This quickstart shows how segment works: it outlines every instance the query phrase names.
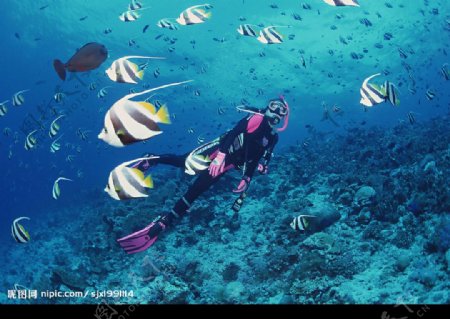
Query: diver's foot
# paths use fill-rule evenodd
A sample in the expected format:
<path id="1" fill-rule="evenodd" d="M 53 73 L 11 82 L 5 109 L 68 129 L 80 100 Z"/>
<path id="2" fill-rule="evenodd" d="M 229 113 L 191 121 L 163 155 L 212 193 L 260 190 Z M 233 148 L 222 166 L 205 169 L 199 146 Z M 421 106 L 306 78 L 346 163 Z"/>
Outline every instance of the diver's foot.
<path id="1" fill-rule="evenodd" d="M 149 248 L 157 239 L 159 235 L 167 226 L 166 216 L 161 217 L 159 216 L 153 222 L 143 229 L 124 237 L 117 240 L 123 249 L 129 254 L 131 254 L 143 251 Z"/>
<path id="2" fill-rule="evenodd" d="M 152 157 L 155 155 L 147 154 L 145 154 L 141 157 L 148 157 L 150 158 L 148 159 L 144 159 L 137 162 L 132 166 L 132 168 L 136 168 L 144 172 L 148 170 L 151 167 L 156 165 L 155 161 L 151 161 L 154 159 L 149 157 Z"/>

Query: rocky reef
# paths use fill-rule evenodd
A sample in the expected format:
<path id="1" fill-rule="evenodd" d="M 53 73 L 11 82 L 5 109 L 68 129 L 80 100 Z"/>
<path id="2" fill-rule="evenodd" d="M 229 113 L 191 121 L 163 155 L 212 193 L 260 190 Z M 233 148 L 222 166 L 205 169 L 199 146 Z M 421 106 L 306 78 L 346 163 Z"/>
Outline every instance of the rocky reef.
<path id="1" fill-rule="evenodd" d="M 349 129 L 346 135 L 329 137 L 319 132 L 312 132 L 307 147 L 303 143 L 284 149 L 277 149 L 269 175 L 255 177 L 239 215 L 234 217 L 231 206 L 235 196 L 231 191 L 237 180 L 234 176 L 227 176 L 196 202 L 191 213 L 171 230 L 166 232 L 150 250 L 134 255 L 126 255 L 116 242 L 117 238 L 143 227 L 159 214 L 170 209 L 187 188 L 192 179 L 173 169 L 159 169 L 154 172 L 155 188 L 150 197 L 144 200 L 115 202 L 99 191 L 81 205 L 49 213 L 40 220 L 40 227 L 34 230 L 32 242 L 25 246 L 1 248 L 9 263 L 3 265 L 5 275 L 2 279 L 5 287 L 11 287 L 16 283 L 35 289 L 84 291 L 105 290 L 133 290 L 133 296 L 105 299 L 117 303 L 304 303 L 312 304 L 347 303 L 395 303 L 398 298 L 409 298 L 410 303 L 450 303 L 450 197 L 450 135 L 448 131 L 449 117 L 413 125 L 401 124 L 390 130 L 357 127 Z M 319 221 L 304 233 L 292 229 L 288 224 L 300 214 L 317 216 Z M 99 303 L 98 299 L 88 297 L 69 299 L 37 299 L 41 303 Z M 29 267 L 19 272 L 14 266 L 14 261 L 25 257 L 29 260 Z M 12 302 L 0 291 L 0 302 Z"/>

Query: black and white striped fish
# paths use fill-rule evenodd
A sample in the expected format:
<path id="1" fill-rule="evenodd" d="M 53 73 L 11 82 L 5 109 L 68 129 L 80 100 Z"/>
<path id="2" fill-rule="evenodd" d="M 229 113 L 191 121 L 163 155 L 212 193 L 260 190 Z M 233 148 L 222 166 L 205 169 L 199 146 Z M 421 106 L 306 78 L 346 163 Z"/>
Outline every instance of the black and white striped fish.
<path id="1" fill-rule="evenodd" d="M 410 123 L 410 124 L 414 124 L 416 121 L 415 117 L 413 112 L 408 112 L 407 117 L 408 115 L 408 119 Z"/>
<path id="2" fill-rule="evenodd" d="M 62 92 L 57 92 L 59 93 L 55 93 L 54 98 L 54 100 L 58 103 L 60 103 L 65 99 L 66 95 L 66 94 Z"/>
<path id="3" fill-rule="evenodd" d="M 144 70 L 148 67 L 148 63 L 150 62 L 147 61 L 143 63 L 140 63 L 138 66 L 140 70 Z"/>
<path id="4" fill-rule="evenodd" d="M 427 89 L 426 94 L 426 98 L 429 100 L 433 100 L 436 94 L 435 93 L 435 92 L 430 89 Z"/>
<path id="5" fill-rule="evenodd" d="M 1 117 L 5 116 L 8 110 L 6 104 L 9 100 L 7 100 L 0 103 L 0 117 Z"/>
<path id="6" fill-rule="evenodd" d="M 449 79 L 450 81 L 450 72 L 448 67 L 448 63 L 445 63 L 441 68 L 441 74 L 443 75 L 444 79 L 448 81 Z"/>
<path id="7" fill-rule="evenodd" d="M 26 90 L 22 90 L 14 94 L 12 98 L 12 102 L 13 106 L 21 106 L 25 101 L 25 97 L 24 99 L 23 93 L 30 91 L 28 89 Z"/>
<path id="8" fill-rule="evenodd" d="M 294 230 L 297 230 L 304 231 L 309 227 L 311 219 L 316 218 L 316 216 L 310 215 L 299 215 L 298 217 L 294 218 L 290 225 Z"/>
<path id="9" fill-rule="evenodd" d="M 181 25 L 189 25 L 203 23 L 212 16 L 210 12 L 206 12 L 205 9 L 211 9 L 213 5 L 207 4 L 202 4 L 204 5 L 199 5 L 190 7 L 182 12 L 179 17 L 175 20 Z"/>
<path id="10" fill-rule="evenodd" d="M 136 20 L 140 18 L 140 16 L 136 10 L 129 10 L 127 11 L 122 13 L 119 17 L 120 20 L 124 22 L 131 22 Z"/>
<path id="11" fill-rule="evenodd" d="M 81 128 L 79 128 L 76 133 L 79 138 L 84 141 L 86 141 L 88 137 L 88 132 L 91 132 L 88 130 L 82 131 Z"/>
<path id="12" fill-rule="evenodd" d="M 60 128 L 59 124 L 55 122 L 59 119 L 65 116 L 64 114 L 61 115 L 56 118 L 56 119 L 51 122 L 49 133 L 49 137 L 52 138 L 57 134 Z"/>
<path id="13" fill-rule="evenodd" d="M 90 83 L 88 87 L 90 91 L 92 91 L 96 89 L 97 88 L 97 84 L 95 82 L 91 82 L 93 83 Z"/>
<path id="14" fill-rule="evenodd" d="M 137 142 L 146 140 L 154 136 L 163 133 L 157 124 L 158 123 L 170 124 L 170 116 L 167 107 L 163 106 L 157 111 L 153 104 L 143 101 L 132 101 L 131 99 L 141 95 L 146 94 L 161 89 L 173 86 L 177 86 L 192 81 L 185 81 L 183 82 L 173 83 L 150 89 L 137 93 L 127 95 L 115 102 L 105 115 L 104 123 L 104 127 L 98 136 L 98 138 L 115 147 L 122 147 Z"/>
<path id="15" fill-rule="evenodd" d="M 244 36 L 256 37 L 257 35 L 256 31 L 253 29 L 251 24 L 243 24 L 238 26 L 237 32 Z"/>
<path id="16" fill-rule="evenodd" d="M 33 131 L 27 135 L 24 146 L 27 151 L 30 150 L 36 146 L 37 142 L 36 138 L 32 135 L 38 130 L 35 130 Z"/>
<path id="17" fill-rule="evenodd" d="M 376 87 L 368 82 L 373 78 L 380 75 L 382 73 L 378 73 L 373 75 L 372 75 L 364 80 L 362 85 L 360 89 L 360 93 L 362 97 L 360 101 L 360 103 L 367 107 L 371 107 L 377 104 L 384 102 L 386 97 L 383 93 L 381 89 Z"/>
<path id="18" fill-rule="evenodd" d="M 59 198 L 61 190 L 60 192 L 60 190 L 59 181 L 63 180 L 68 181 L 74 181 L 68 178 L 60 177 L 56 179 L 53 185 L 52 192 L 52 196 L 55 200 Z"/>
<path id="19" fill-rule="evenodd" d="M 13 221 L 13 223 L 11 227 L 11 233 L 13 238 L 14 238 L 17 243 L 26 243 L 30 240 L 30 236 L 29 234 L 19 222 L 20 220 L 27 219 L 25 220 L 30 220 L 30 218 L 26 217 L 19 217 Z"/>
<path id="20" fill-rule="evenodd" d="M 194 129 L 192 128 L 188 128 L 187 132 L 191 134 L 195 133 L 194 132 Z"/>
<path id="21" fill-rule="evenodd" d="M 131 2 L 128 7 L 128 8 L 130 11 L 135 10 L 141 9 L 142 8 L 142 4 L 136 0 L 131 0 Z"/>
<path id="22" fill-rule="evenodd" d="M 174 23 L 170 21 L 172 19 L 164 18 L 159 20 L 156 25 L 161 28 L 164 28 L 172 30 L 178 30 L 178 26 Z"/>
<path id="23" fill-rule="evenodd" d="M 197 143 L 199 144 L 203 144 L 205 142 L 205 138 L 201 136 L 198 136 L 197 139 Z"/>
<path id="24" fill-rule="evenodd" d="M 358 4 L 357 0 L 324 0 L 324 2 L 332 6 L 358 6 L 359 8 L 359 2 Z"/>
<path id="25" fill-rule="evenodd" d="M 149 160 L 159 158 L 159 156 L 148 156 L 150 157 L 140 158 L 127 162 L 121 164 L 114 168 L 109 175 L 108 182 L 104 190 L 114 199 L 119 200 L 138 198 L 148 197 L 147 190 L 153 187 L 153 181 L 150 175 L 145 176 L 143 172 L 137 168 L 128 166 L 143 160 Z"/>
<path id="26" fill-rule="evenodd" d="M 66 160 L 66 161 L 70 163 L 73 162 L 75 155 L 67 155 Z"/>
<path id="27" fill-rule="evenodd" d="M 217 146 L 220 142 L 220 138 L 216 138 L 216 139 L 200 146 L 192 151 L 186 158 L 185 163 L 185 173 L 191 175 L 195 175 L 199 172 L 204 170 L 208 168 L 211 162 L 211 160 L 208 155 L 204 155 L 205 152 Z"/>
<path id="28" fill-rule="evenodd" d="M 393 106 L 397 106 L 400 105 L 400 100 L 398 97 L 398 91 L 394 84 L 386 80 L 382 88 L 382 94 L 384 91 L 386 98 L 386 100 L 390 102 Z"/>
<path id="29" fill-rule="evenodd" d="M 129 83 L 136 84 L 138 80 L 142 80 L 144 74 L 144 70 L 140 69 L 138 65 L 128 60 L 129 59 L 166 59 L 162 57 L 133 56 L 125 56 L 114 61 L 110 67 L 106 71 L 106 73 L 111 80 L 116 82 L 123 83 Z"/>
<path id="30" fill-rule="evenodd" d="M 267 44 L 278 44 L 283 42 L 283 36 L 276 30 L 274 29 L 278 26 L 270 26 L 260 30 L 260 34 L 257 40 L 262 43 Z"/>
<path id="31" fill-rule="evenodd" d="M 105 98 L 108 93 L 107 88 L 111 87 L 110 86 L 106 86 L 99 90 L 98 94 L 97 92 L 97 97 L 102 99 Z"/>
<path id="32" fill-rule="evenodd" d="M 225 112 L 225 110 L 223 108 L 219 107 L 218 110 L 217 109 L 219 115 L 223 115 Z"/>
<path id="33" fill-rule="evenodd" d="M 58 138 L 53 141 L 50 147 L 50 152 L 52 153 L 56 153 L 59 149 L 60 151 L 61 145 L 58 141 L 63 135 L 62 133 L 62 135 L 58 137 Z"/>

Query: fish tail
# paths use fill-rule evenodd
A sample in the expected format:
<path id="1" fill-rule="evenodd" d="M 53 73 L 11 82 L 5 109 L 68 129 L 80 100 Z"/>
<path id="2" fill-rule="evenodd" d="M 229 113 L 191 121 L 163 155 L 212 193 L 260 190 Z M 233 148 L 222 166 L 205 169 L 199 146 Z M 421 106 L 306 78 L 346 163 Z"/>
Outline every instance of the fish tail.
<path id="1" fill-rule="evenodd" d="M 167 106 L 163 105 L 158 111 L 156 114 L 156 116 L 159 122 L 165 124 L 171 124 L 169 111 L 168 110 Z"/>
<path id="2" fill-rule="evenodd" d="M 64 81 L 66 78 L 66 72 L 64 63 L 59 60 L 60 59 L 56 59 L 53 61 L 53 65 L 55 70 L 60 78 L 60 79 Z"/>
<path id="3" fill-rule="evenodd" d="M 143 79 L 144 74 L 144 70 L 140 70 L 142 71 L 137 72 L 136 76 L 141 80 Z"/>
<path id="4" fill-rule="evenodd" d="M 151 175 L 148 175 L 144 180 L 145 186 L 148 188 L 153 188 L 154 186 L 153 181 L 151 177 Z"/>

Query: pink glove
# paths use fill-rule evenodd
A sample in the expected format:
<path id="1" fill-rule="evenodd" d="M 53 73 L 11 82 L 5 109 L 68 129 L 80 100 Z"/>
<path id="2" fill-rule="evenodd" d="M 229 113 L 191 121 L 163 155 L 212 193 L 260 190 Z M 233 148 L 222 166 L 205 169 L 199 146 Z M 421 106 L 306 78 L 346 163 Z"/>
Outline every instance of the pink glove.
<path id="1" fill-rule="evenodd" d="M 247 190 L 248 187 L 251 180 L 251 178 L 246 176 L 244 176 L 240 182 L 237 188 L 232 191 L 235 193 L 241 193 Z"/>
<path id="2" fill-rule="evenodd" d="M 208 169 L 209 169 L 209 174 L 214 177 L 218 176 L 219 175 L 224 171 L 225 163 L 225 158 L 226 154 L 219 151 L 217 155 L 211 163 Z"/>
<path id="3" fill-rule="evenodd" d="M 263 174 L 263 175 L 268 173 L 268 166 L 260 164 L 259 163 L 257 168 L 260 173 Z"/>

